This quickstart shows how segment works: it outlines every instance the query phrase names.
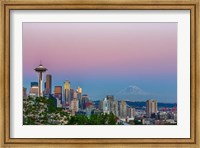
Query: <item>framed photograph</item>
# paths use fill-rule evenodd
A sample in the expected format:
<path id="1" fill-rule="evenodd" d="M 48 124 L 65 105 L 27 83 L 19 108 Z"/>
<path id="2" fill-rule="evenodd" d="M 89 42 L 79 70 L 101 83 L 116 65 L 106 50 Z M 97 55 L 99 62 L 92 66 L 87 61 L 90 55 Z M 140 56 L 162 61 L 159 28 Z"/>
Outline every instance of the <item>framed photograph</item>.
<path id="1" fill-rule="evenodd" d="M 30 146 L 30 144 L 47 147 L 52 146 L 83 146 L 99 147 L 103 146 L 158 147 L 199 147 L 199 141 L 199 86 L 198 82 L 199 60 L 199 1 L 181 1 L 177 0 L 172 2 L 159 0 L 149 1 L 126 0 L 122 1 L 113 0 L 103 1 L 45 1 L 35 1 L 31 0 L 25 1 L 6 1 L 1 2 L 1 86 L 1 143 L 2 147 L 11 146 Z"/>

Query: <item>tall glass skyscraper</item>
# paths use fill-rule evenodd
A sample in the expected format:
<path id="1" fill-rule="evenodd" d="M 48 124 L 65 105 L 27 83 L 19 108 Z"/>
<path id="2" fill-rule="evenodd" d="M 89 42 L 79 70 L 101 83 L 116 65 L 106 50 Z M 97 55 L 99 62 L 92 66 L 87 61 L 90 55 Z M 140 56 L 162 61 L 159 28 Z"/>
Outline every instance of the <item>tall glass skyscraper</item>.
<path id="1" fill-rule="evenodd" d="M 71 100 L 70 99 L 70 81 L 68 80 L 67 79 L 64 83 L 64 88 L 63 89 L 64 93 L 63 91 L 64 99 L 68 105 L 69 103 L 70 105 Z"/>
<path id="2" fill-rule="evenodd" d="M 148 100 L 146 102 L 146 113 L 148 117 L 152 117 L 150 116 L 154 113 L 157 113 L 157 101 L 152 99 Z"/>
<path id="3" fill-rule="evenodd" d="M 47 74 L 46 77 L 45 90 L 45 95 L 50 95 L 52 92 L 52 76 L 49 74 Z"/>

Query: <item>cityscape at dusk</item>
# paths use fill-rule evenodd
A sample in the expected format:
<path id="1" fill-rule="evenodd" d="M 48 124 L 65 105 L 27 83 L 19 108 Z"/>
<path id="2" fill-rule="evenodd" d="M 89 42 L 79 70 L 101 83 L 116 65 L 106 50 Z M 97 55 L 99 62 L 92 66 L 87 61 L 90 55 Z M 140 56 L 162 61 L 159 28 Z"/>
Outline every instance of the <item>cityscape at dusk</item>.
<path id="1" fill-rule="evenodd" d="M 177 125 L 177 23 L 23 23 L 23 100 L 24 124 L 32 124 L 82 125 L 156 125 Z"/>

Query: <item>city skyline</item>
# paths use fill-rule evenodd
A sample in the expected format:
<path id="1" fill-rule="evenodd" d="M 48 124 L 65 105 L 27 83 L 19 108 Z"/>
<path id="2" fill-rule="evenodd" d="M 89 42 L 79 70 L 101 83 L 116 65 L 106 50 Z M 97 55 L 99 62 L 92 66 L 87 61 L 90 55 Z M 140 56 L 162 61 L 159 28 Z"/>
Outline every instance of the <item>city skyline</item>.
<path id="1" fill-rule="evenodd" d="M 177 81 L 177 48 L 177 23 L 89 23 L 33 23 L 23 23 L 23 54 L 23 85 L 28 88 L 30 88 L 30 82 L 37 81 L 37 76 L 33 71 L 40 61 L 49 69 L 44 75 L 48 74 L 52 74 L 52 89 L 56 86 L 63 86 L 64 81 L 69 80 L 73 88 L 82 87 L 84 93 L 88 94 L 92 100 L 100 100 L 106 95 L 114 95 L 125 88 L 131 85 L 135 85 L 143 89 L 147 96 L 151 94 L 155 98 L 159 101 L 164 102 L 176 102 L 177 88 L 176 89 Z M 77 31 L 72 31 L 74 27 Z M 142 101 L 147 100 L 144 97 Z M 41 35 L 37 36 L 40 31 Z M 59 41 L 55 39 L 59 37 Z"/>

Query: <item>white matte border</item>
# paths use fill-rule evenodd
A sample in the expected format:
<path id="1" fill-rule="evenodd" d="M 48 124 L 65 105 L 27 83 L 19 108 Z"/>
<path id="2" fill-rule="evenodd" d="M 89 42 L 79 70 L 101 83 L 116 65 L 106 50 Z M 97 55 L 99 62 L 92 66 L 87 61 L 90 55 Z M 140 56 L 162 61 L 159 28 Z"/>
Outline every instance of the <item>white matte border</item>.
<path id="1" fill-rule="evenodd" d="M 190 138 L 190 11 L 188 10 L 11 10 L 10 15 L 10 69 L 10 119 L 10 138 Z M 23 118 L 22 111 L 22 38 L 22 22 L 178 22 L 178 49 L 177 51 L 178 55 L 177 60 L 178 66 L 177 83 L 177 99 L 178 125 L 146 125 L 118 126 L 120 125 L 112 126 L 103 125 L 103 126 L 88 125 L 90 126 L 58 125 L 55 126 L 51 125 L 23 125 L 22 118 Z"/>

